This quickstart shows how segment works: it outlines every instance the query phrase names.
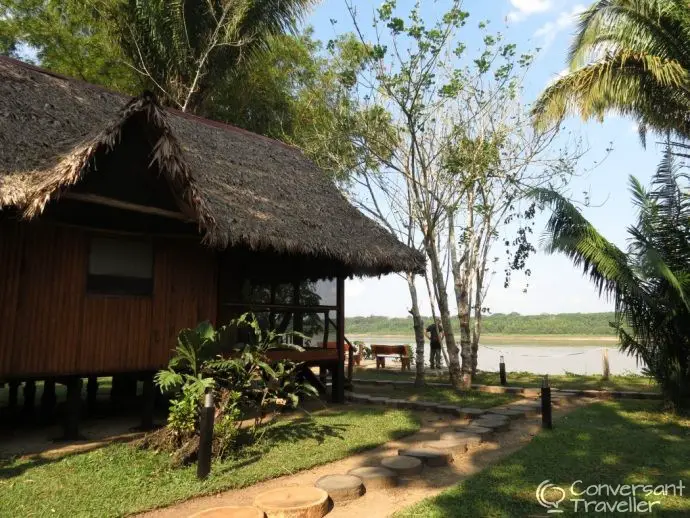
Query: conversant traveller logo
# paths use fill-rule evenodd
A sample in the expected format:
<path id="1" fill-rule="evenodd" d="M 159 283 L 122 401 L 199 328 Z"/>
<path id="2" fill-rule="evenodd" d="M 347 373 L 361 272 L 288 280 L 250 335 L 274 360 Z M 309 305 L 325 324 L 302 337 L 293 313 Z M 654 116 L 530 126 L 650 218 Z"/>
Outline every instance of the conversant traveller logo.
<path id="1" fill-rule="evenodd" d="M 581 480 L 574 481 L 569 487 L 569 492 L 548 480 L 543 480 L 536 489 L 536 498 L 538 503 L 547 510 L 548 514 L 563 513 L 566 508 L 570 511 L 578 513 L 626 513 L 643 514 L 652 513 L 655 507 L 661 507 L 661 497 L 677 496 L 682 497 L 686 487 L 682 480 L 675 484 L 620 484 L 616 485 L 606 484 L 586 484 Z"/>

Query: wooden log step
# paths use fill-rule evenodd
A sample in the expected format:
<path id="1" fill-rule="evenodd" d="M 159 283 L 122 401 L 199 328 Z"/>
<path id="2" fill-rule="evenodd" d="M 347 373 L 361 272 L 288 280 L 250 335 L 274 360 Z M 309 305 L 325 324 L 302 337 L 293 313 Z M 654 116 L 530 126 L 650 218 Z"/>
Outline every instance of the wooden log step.
<path id="1" fill-rule="evenodd" d="M 445 432 L 440 435 L 440 441 L 451 441 L 464 442 L 468 450 L 469 449 L 478 446 L 483 440 L 481 435 L 473 433 L 469 431 L 457 431 L 453 432 Z"/>
<path id="2" fill-rule="evenodd" d="M 255 507 L 245 506 L 226 506 L 224 507 L 218 507 L 204 510 L 191 516 L 190 518 L 264 518 L 264 512 Z"/>
<path id="3" fill-rule="evenodd" d="M 423 471 L 423 464 L 420 459 L 401 455 L 394 457 L 387 457 L 381 460 L 381 465 L 385 468 L 389 469 L 401 476 L 410 476 L 417 475 Z"/>
<path id="4" fill-rule="evenodd" d="M 315 486 L 327 492 L 332 501 L 336 503 L 357 499 L 364 493 L 364 486 L 361 478 L 351 474 L 345 475 L 329 475 L 322 477 L 316 481 Z"/>
<path id="5" fill-rule="evenodd" d="M 496 416 L 496 418 L 490 416 L 486 416 L 471 422 L 471 425 L 477 426 L 485 428 L 490 428 L 496 432 L 507 431 L 510 427 L 510 420 L 506 418 L 501 418 L 500 416 Z"/>
<path id="6" fill-rule="evenodd" d="M 471 423 L 464 427 L 460 427 L 456 428 L 456 432 L 468 432 L 477 435 L 481 438 L 483 442 L 488 440 L 494 435 L 494 430 L 490 428 L 485 427 Z"/>
<path id="7" fill-rule="evenodd" d="M 400 449 L 398 452 L 399 456 L 404 456 L 416 458 L 423 462 L 426 465 L 430 467 L 439 467 L 446 466 L 454 461 L 452 453 L 438 449 L 426 448 L 422 447 L 420 448 L 414 448 Z"/>
<path id="8" fill-rule="evenodd" d="M 511 419 L 521 419 L 526 417 L 526 412 L 523 410 L 514 409 L 510 408 L 504 408 L 493 408 L 488 411 L 488 415 L 500 415 L 508 417 Z"/>
<path id="9" fill-rule="evenodd" d="M 320 488 L 307 486 L 291 486 L 270 490 L 260 494 L 255 498 L 254 505 L 263 511 L 267 518 L 322 518 L 327 514 L 329 506 L 329 497 L 327 492 Z"/>
<path id="10" fill-rule="evenodd" d="M 353 475 L 358 477 L 363 481 L 366 491 L 389 488 L 397 486 L 398 482 L 398 476 L 396 472 L 390 469 L 383 467 L 370 467 L 367 466 L 353 469 L 348 472 L 349 475 Z"/>

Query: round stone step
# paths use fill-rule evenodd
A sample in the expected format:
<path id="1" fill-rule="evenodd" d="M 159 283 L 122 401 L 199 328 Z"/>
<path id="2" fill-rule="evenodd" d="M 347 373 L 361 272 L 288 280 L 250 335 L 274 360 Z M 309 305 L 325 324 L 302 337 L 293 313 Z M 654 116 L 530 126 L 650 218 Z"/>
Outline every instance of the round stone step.
<path id="1" fill-rule="evenodd" d="M 445 466 L 453 462 L 453 457 L 452 453 L 438 449 L 426 448 L 420 448 L 399 449 L 399 456 L 406 456 L 416 458 L 423 462 L 426 465 L 432 467 L 440 467 Z"/>
<path id="2" fill-rule="evenodd" d="M 470 424 L 465 427 L 457 428 L 456 429 L 457 432 L 466 432 L 471 433 L 480 437 L 484 442 L 492 437 L 494 433 L 493 429 L 481 426 L 474 424 Z"/>
<path id="3" fill-rule="evenodd" d="M 470 426 L 478 426 L 491 429 L 497 432 L 509 430 L 510 426 L 510 420 L 506 418 L 501 418 L 498 416 L 495 418 L 486 416 L 476 420 L 472 421 Z"/>
<path id="4" fill-rule="evenodd" d="M 335 503 L 349 501 L 360 497 L 364 492 L 364 486 L 361 478 L 351 474 L 345 475 L 329 475 L 322 477 L 316 481 L 315 486 L 326 491 L 331 499 Z"/>
<path id="5" fill-rule="evenodd" d="M 401 476 L 409 476 L 416 475 L 422 472 L 423 468 L 423 464 L 420 459 L 401 455 L 394 457 L 387 457 L 381 460 L 381 465 L 385 468 L 389 469 Z"/>
<path id="6" fill-rule="evenodd" d="M 353 475 L 358 477 L 363 481 L 366 491 L 389 488 L 397 486 L 398 482 L 398 475 L 393 470 L 383 467 L 365 467 L 367 466 L 353 469 L 348 472 L 349 475 Z"/>
<path id="7" fill-rule="evenodd" d="M 440 439 L 442 441 L 451 441 L 464 442 L 467 448 L 471 448 L 479 445 L 482 441 L 481 435 L 473 433 L 469 431 L 463 431 L 447 432 L 441 434 Z"/>
<path id="8" fill-rule="evenodd" d="M 267 518 L 322 518 L 327 514 L 329 505 L 327 492 L 317 487 L 301 486 L 291 486 L 271 490 L 260 494 L 255 498 L 254 505 L 265 512 Z"/>
<path id="9" fill-rule="evenodd" d="M 488 415 L 500 415 L 508 417 L 511 419 L 520 419 L 525 417 L 525 411 L 516 409 L 506 408 L 496 408 L 489 410 Z"/>
<path id="10" fill-rule="evenodd" d="M 207 509 L 191 516 L 190 518 L 264 518 L 264 512 L 255 507 L 245 506 L 226 506 L 224 507 L 219 507 Z"/>

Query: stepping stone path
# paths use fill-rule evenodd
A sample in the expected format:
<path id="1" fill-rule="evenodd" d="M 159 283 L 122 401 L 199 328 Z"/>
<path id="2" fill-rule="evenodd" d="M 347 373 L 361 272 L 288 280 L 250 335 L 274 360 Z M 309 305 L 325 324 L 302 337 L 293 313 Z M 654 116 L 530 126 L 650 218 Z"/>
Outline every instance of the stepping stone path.
<path id="1" fill-rule="evenodd" d="M 389 457 L 382 459 L 381 464 L 382 466 L 395 472 L 400 476 L 410 476 L 420 474 L 423 469 L 423 464 L 420 459 L 402 455 L 395 457 Z"/>
<path id="2" fill-rule="evenodd" d="M 422 447 L 418 448 L 399 449 L 399 456 L 403 456 L 412 457 L 418 459 L 426 465 L 432 467 L 441 467 L 452 463 L 453 459 L 452 453 L 433 448 L 426 448 Z"/>
<path id="3" fill-rule="evenodd" d="M 264 512 L 255 507 L 245 506 L 238 507 L 236 506 L 227 506 L 225 507 L 220 507 L 207 509 L 191 516 L 190 518 L 264 518 Z"/>
<path id="4" fill-rule="evenodd" d="M 302 486 L 280 488 L 261 493 L 255 498 L 254 505 L 263 511 L 267 518 L 322 518 L 329 511 L 329 496 L 327 492 L 319 488 Z"/>
<path id="5" fill-rule="evenodd" d="M 389 488 L 397 486 L 398 482 L 398 474 L 392 470 L 384 467 L 367 467 L 354 468 L 348 472 L 349 475 L 353 475 L 359 477 L 363 481 L 366 491 Z"/>
<path id="6" fill-rule="evenodd" d="M 420 475 L 426 465 L 430 468 L 447 466 L 454 461 L 453 455 L 460 455 L 492 437 L 498 432 L 509 430 L 512 420 L 535 415 L 541 412 L 541 402 L 527 399 L 487 410 L 468 408 L 434 402 L 414 401 L 349 393 L 346 397 L 355 402 L 384 405 L 399 408 L 410 408 L 436 413 L 436 418 L 426 417 L 424 421 L 425 425 L 417 434 L 418 442 L 409 447 L 398 450 L 398 456 L 386 457 L 380 461 L 380 466 L 364 466 L 352 469 L 346 474 L 329 475 L 318 479 L 313 487 L 284 487 L 265 492 L 257 496 L 254 503 L 256 507 L 229 507 L 210 509 L 198 514 L 193 518 L 262 518 L 288 518 L 322 518 L 329 510 L 329 500 L 336 504 L 359 498 L 364 492 L 397 487 L 400 477 L 410 482 L 410 478 Z M 444 417 L 438 414 L 455 415 L 456 419 Z"/>
<path id="7" fill-rule="evenodd" d="M 327 492 L 329 496 L 334 503 L 339 503 L 359 498 L 364 492 L 364 486 L 361 478 L 352 474 L 345 475 L 329 475 L 316 480 L 315 487 L 322 489 Z"/>

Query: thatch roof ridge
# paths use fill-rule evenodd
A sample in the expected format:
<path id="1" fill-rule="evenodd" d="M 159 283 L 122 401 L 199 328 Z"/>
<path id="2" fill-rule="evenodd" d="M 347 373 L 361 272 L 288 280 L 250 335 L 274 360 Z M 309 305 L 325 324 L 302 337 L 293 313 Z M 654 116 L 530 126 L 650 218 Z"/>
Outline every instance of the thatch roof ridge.
<path id="1" fill-rule="evenodd" d="M 378 274 L 393 271 L 423 271 L 424 259 L 419 253 L 403 245 L 391 234 L 356 210 L 316 166 L 295 147 L 225 124 L 159 106 L 152 95 L 146 94 L 133 99 L 118 93 L 3 57 L 0 61 L 0 206 L 17 206 L 28 218 L 40 214 L 48 201 L 79 181 L 85 172 L 95 169 L 94 158 L 98 150 L 111 151 L 119 142 L 121 129 L 133 114 L 143 113 L 158 136 L 151 157 L 193 211 L 207 241 L 220 246 L 243 244 L 250 247 L 327 257 L 348 265 L 353 272 Z"/>

